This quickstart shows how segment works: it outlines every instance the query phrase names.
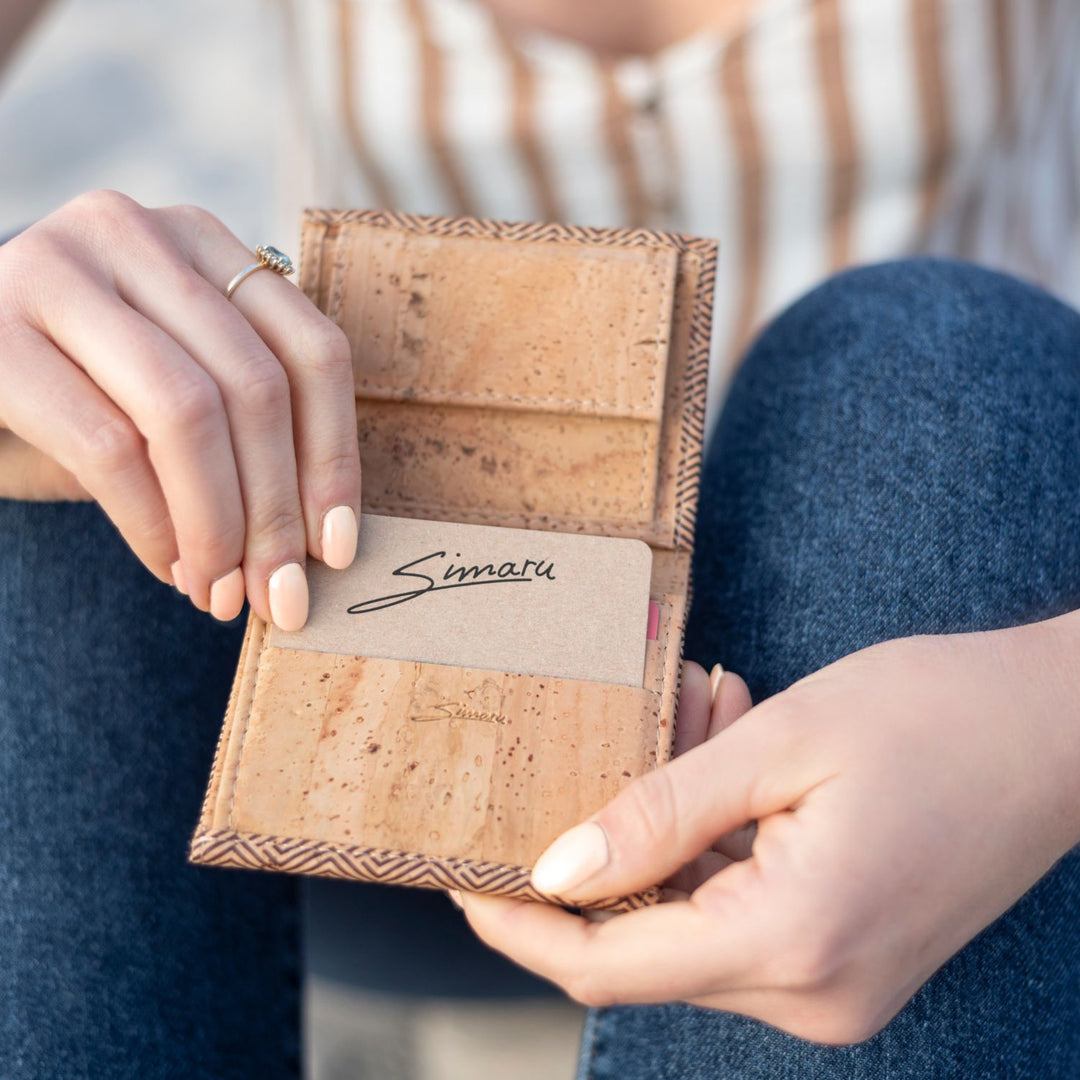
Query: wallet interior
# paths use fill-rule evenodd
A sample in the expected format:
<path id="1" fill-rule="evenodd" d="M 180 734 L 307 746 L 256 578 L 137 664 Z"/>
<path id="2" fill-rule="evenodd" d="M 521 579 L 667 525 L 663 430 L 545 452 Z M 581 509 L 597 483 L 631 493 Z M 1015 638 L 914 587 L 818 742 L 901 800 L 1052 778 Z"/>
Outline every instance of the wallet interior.
<path id="1" fill-rule="evenodd" d="M 654 552 L 650 595 L 660 614 L 640 687 L 272 647 L 264 623 L 252 616 L 192 854 L 195 861 L 536 897 L 528 876 L 537 857 L 555 837 L 601 807 L 632 779 L 667 759 L 671 751 L 700 469 L 716 246 L 710 241 L 642 230 L 597 230 L 349 211 L 307 211 L 302 232 L 301 288 L 344 329 L 352 346 L 366 513 L 643 539 Z M 408 724 L 402 719 L 435 700 L 456 705 L 445 723 Z M 632 897 L 613 897 L 594 906 L 621 909 L 652 901 L 652 891 Z"/>

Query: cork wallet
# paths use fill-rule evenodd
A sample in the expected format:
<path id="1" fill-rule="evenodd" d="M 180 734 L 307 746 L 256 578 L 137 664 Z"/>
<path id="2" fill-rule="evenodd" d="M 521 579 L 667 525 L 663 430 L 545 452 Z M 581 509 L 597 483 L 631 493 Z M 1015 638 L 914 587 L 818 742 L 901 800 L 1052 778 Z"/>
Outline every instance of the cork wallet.
<path id="1" fill-rule="evenodd" d="M 632 560 L 647 583 L 643 666 L 622 682 L 566 666 L 560 675 L 499 646 L 463 653 L 421 621 L 438 618 L 435 597 L 407 606 L 418 632 L 401 635 L 393 650 L 367 649 L 364 631 L 339 632 L 313 589 L 311 640 L 296 642 L 251 616 L 190 857 L 195 862 L 542 899 L 529 883 L 532 864 L 553 839 L 600 808 L 632 780 L 670 757 L 700 470 L 716 253 L 716 242 L 669 233 L 408 216 L 386 212 L 308 210 L 303 221 L 299 284 L 316 305 L 342 327 L 352 345 L 363 482 L 362 534 L 374 517 L 382 530 L 419 531 L 454 556 L 481 530 L 492 543 L 507 529 L 551 533 L 644 540 L 644 563 Z M 592 905 L 620 911 L 655 901 L 656 889 Z M 511 598 L 529 590 L 469 589 L 451 594 Z M 537 638 L 569 624 L 563 613 Z M 440 522 L 454 539 L 440 542 Z"/>

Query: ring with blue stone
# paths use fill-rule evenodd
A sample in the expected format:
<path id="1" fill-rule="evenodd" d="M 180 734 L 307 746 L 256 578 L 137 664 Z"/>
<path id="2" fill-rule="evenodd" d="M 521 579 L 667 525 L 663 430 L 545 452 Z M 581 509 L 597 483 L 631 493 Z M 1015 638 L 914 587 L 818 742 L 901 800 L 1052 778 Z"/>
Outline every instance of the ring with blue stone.
<path id="1" fill-rule="evenodd" d="M 269 269 L 282 276 L 286 276 L 294 272 L 295 267 L 290 257 L 271 245 L 260 245 L 255 248 L 258 261 L 246 267 L 234 276 L 224 291 L 225 298 L 230 300 L 238 287 L 248 276 L 262 269 Z"/>

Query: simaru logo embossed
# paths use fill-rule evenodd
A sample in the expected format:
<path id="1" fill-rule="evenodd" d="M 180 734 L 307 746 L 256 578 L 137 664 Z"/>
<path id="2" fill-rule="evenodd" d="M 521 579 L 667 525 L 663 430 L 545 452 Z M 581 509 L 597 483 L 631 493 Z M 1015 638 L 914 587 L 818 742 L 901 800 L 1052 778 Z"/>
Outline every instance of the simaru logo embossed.
<path id="1" fill-rule="evenodd" d="M 529 583 L 543 581 L 555 581 L 555 562 L 528 558 L 521 561 L 505 561 L 499 564 L 456 565 L 445 551 L 439 550 L 413 560 L 393 570 L 391 576 L 425 582 L 422 586 L 365 600 L 351 605 L 347 610 L 348 614 L 357 615 L 378 611 L 411 601 L 429 593 L 465 587 Z M 461 553 L 456 553 L 452 558 L 461 559 Z"/>
<path id="2" fill-rule="evenodd" d="M 509 722 L 508 717 L 501 713 L 473 708 L 463 702 L 441 701 L 428 706 L 417 713 L 410 715 L 409 719 L 414 722 L 433 722 L 449 720 L 470 720 L 498 724 L 505 724 Z"/>

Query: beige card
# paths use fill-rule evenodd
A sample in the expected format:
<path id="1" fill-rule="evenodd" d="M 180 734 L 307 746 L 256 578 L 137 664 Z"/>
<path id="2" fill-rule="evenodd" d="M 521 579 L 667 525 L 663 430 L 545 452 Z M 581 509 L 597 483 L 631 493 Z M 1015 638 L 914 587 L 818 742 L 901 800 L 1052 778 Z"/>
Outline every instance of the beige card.
<path id="1" fill-rule="evenodd" d="M 311 601 L 308 625 L 293 634 L 271 629 L 270 645 L 321 652 L 436 663 L 636 686 L 642 686 L 647 634 L 652 553 L 643 541 L 406 519 L 369 514 L 363 517 L 358 554 L 351 568 L 336 572 L 313 560 L 308 566 Z"/>

